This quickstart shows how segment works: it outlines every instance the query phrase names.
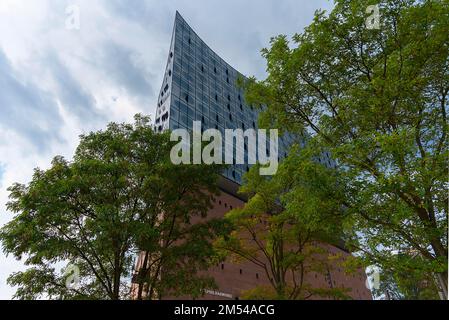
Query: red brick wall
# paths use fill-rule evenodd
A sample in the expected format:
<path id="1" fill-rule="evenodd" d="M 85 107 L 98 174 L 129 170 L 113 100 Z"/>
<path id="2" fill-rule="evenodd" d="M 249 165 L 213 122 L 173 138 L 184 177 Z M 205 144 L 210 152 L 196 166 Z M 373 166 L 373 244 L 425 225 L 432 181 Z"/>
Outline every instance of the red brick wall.
<path id="1" fill-rule="evenodd" d="M 236 263 L 229 260 L 211 268 L 206 273 L 213 276 L 218 286 L 215 294 L 207 294 L 201 299 L 216 300 L 238 299 L 243 291 L 249 290 L 261 285 L 270 285 L 264 270 L 260 267 L 248 262 L 242 262 Z M 339 264 L 335 263 L 335 265 L 330 266 L 329 271 L 326 275 L 315 273 L 306 274 L 305 282 L 316 288 L 342 287 L 352 289 L 348 294 L 354 299 L 372 300 L 371 294 L 365 285 L 366 275 L 364 271 L 360 270 L 355 274 L 347 275 Z M 208 212 L 208 218 L 217 218 L 222 217 L 228 212 L 234 208 L 242 207 L 245 202 L 227 193 L 222 192 L 220 196 L 216 197 L 213 209 Z M 336 247 L 329 245 L 321 244 L 319 245 L 327 249 L 329 253 L 335 255 L 339 254 L 344 257 L 350 254 Z M 323 299 L 320 297 L 313 297 L 310 299 Z M 185 300 L 189 297 L 183 297 Z"/>
<path id="2" fill-rule="evenodd" d="M 240 296 L 242 291 L 248 290 L 260 285 L 270 285 L 264 270 L 258 266 L 248 262 L 235 263 L 227 261 L 210 269 L 207 273 L 214 277 L 219 289 L 215 291 L 231 295 L 234 299 Z M 370 291 L 365 285 L 366 275 L 364 271 L 360 270 L 355 274 L 349 275 L 345 274 L 342 267 L 336 264 L 330 267 L 328 279 L 322 274 L 311 273 L 306 275 L 305 281 L 314 287 L 321 288 L 330 288 L 329 279 L 334 287 L 342 287 L 351 289 L 349 295 L 354 299 L 372 299 Z M 244 205 L 243 201 L 229 194 L 223 192 L 216 200 L 214 208 L 209 212 L 208 217 L 222 217 L 233 208 L 237 208 Z M 333 255 L 339 254 L 343 257 L 350 254 L 336 247 L 328 245 L 322 245 Z M 229 298 L 208 294 L 203 298 L 208 299 L 229 299 Z M 321 299 L 318 296 L 314 299 Z"/>

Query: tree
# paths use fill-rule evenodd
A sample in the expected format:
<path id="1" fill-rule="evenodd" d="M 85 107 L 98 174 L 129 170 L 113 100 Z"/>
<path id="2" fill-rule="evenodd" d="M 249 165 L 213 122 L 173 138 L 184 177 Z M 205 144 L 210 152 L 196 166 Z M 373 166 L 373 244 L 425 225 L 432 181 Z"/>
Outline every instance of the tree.
<path id="1" fill-rule="evenodd" d="M 5 254 L 13 254 L 17 259 L 25 258 L 25 263 L 29 268 L 25 271 L 12 274 L 8 280 L 9 284 L 19 286 L 14 298 L 27 299 L 45 298 L 76 299 L 118 299 L 129 298 L 133 256 L 142 251 L 159 258 L 153 260 L 154 268 L 137 278 L 138 286 L 149 282 L 159 297 L 169 291 L 173 295 L 189 294 L 198 295 L 206 288 L 214 286 L 213 280 L 205 276 L 197 275 L 197 271 L 205 269 L 214 253 L 211 242 L 220 230 L 220 221 L 214 220 L 193 224 L 192 220 L 205 216 L 213 198 L 217 192 L 216 181 L 219 172 L 217 166 L 178 166 L 171 163 L 169 156 L 172 145 L 168 133 L 161 134 L 155 133 L 147 117 L 137 115 L 134 124 L 109 124 L 106 130 L 83 135 L 72 161 L 68 161 L 59 156 L 54 158 L 48 170 L 35 169 L 31 182 L 26 185 L 15 184 L 9 188 L 11 200 L 8 204 L 8 209 L 16 214 L 13 219 L 0 230 L 0 238 Z M 66 264 L 75 265 L 70 274 L 57 269 Z M 73 281 L 75 276 L 79 276 L 79 281 Z"/>
<path id="2" fill-rule="evenodd" d="M 308 273 L 326 274 L 339 260 L 343 264 L 342 258 L 331 255 L 323 244 L 336 244 L 340 243 L 341 222 L 335 212 L 341 212 L 339 189 L 330 187 L 335 183 L 335 172 L 310 159 L 310 154 L 313 148 L 302 149 L 300 153 L 295 146 L 288 158 L 281 164 L 276 175 L 269 177 L 259 175 L 259 166 L 254 166 L 245 177 L 245 183 L 239 191 L 250 198 L 243 208 L 234 209 L 224 217 L 235 227 L 231 234 L 221 238 L 216 242 L 216 247 L 239 260 L 248 261 L 259 267 L 269 280 L 270 286 L 259 286 L 244 293 L 242 298 L 251 299 L 277 299 L 300 300 L 318 296 L 342 299 L 349 298 L 348 293 L 349 289 L 339 288 L 322 288 L 314 287 L 304 279 Z"/>
<path id="3" fill-rule="evenodd" d="M 400 266 L 402 267 L 402 271 L 397 269 L 391 270 L 383 270 L 380 274 L 379 289 L 372 290 L 375 296 L 389 300 L 432 300 L 439 299 L 439 290 L 435 282 L 435 276 L 430 272 L 424 275 L 418 270 L 416 270 L 415 265 L 420 262 L 423 258 L 418 255 L 409 252 L 407 253 L 398 253 L 396 258 L 401 260 Z"/>
<path id="4" fill-rule="evenodd" d="M 447 296 L 448 237 L 447 182 L 448 173 L 447 98 L 449 90 L 448 53 L 448 1 L 388 0 L 379 3 L 381 23 L 379 29 L 366 28 L 367 5 L 376 5 L 379 1 L 353 0 L 337 0 L 332 13 L 317 12 L 313 23 L 300 34 L 296 34 L 291 44 L 284 35 L 273 38 L 269 49 L 263 49 L 263 55 L 267 61 L 268 77 L 262 81 L 251 80 L 246 83 L 248 101 L 255 104 L 264 104 L 268 107 L 259 121 L 266 126 L 286 128 L 293 132 L 309 132 L 316 144 L 330 151 L 337 162 L 346 188 L 345 206 L 347 231 L 356 230 L 348 244 L 363 253 L 368 262 L 383 265 L 401 267 L 393 252 L 415 250 L 426 260 L 415 264 L 415 271 L 421 271 L 422 278 L 430 270 L 438 276 L 439 284 Z"/>

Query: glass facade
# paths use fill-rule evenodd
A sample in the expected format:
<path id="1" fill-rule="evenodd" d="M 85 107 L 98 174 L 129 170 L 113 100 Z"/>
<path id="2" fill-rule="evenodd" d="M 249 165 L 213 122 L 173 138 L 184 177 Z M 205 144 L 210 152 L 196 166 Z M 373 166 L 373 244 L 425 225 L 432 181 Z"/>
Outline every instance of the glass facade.
<path id="1" fill-rule="evenodd" d="M 214 128 L 220 130 L 224 138 L 224 129 L 258 129 L 258 109 L 246 103 L 243 92 L 237 85 L 237 79 L 245 77 L 222 59 L 212 50 L 203 41 L 184 20 L 177 11 L 167 66 L 163 83 L 159 96 L 155 122 L 155 128 L 159 131 L 184 128 L 192 131 L 193 121 L 201 121 L 203 130 Z M 239 184 L 242 182 L 242 175 L 249 170 L 250 165 L 244 164 L 233 164 L 222 175 Z M 286 132 L 279 140 L 278 154 L 280 159 L 285 157 L 289 146 L 294 138 Z M 245 163 L 247 163 L 247 141 L 245 141 Z"/>

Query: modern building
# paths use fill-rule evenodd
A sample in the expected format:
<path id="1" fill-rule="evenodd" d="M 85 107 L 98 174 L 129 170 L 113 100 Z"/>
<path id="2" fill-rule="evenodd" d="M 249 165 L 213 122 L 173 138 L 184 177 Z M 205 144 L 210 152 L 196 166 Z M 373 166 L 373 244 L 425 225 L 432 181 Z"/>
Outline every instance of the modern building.
<path id="1" fill-rule="evenodd" d="M 243 90 L 236 84 L 238 79 L 246 80 L 245 77 L 222 59 L 211 49 L 205 43 L 177 12 L 175 22 L 167 65 L 162 87 L 159 96 L 155 122 L 155 128 L 159 131 L 182 128 L 192 130 L 192 121 L 201 121 L 203 129 L 215 128 L 219 130 L 224 138 L 224 129 L 258 129 L 258 120 L 259 109 L 245 102 Z M 243 174 L 250 169 L 248 164 L 236 164 L 224 172 L 223 176 L 236 183 L 241 183 Z M 278 153 L 281 158 L 286 155 L 287 148 L 292 142 L 293 137 L 287 133 L 279 139 L 279 148 Z M 247 147 L 245 143 L 245 155 L 247 154 Z M 267 142 L 267 155 L 269 152 L 269 147 Z"/>
<path id="2" fill-rule="evenodd" d="M 224 129 L 257 129 L 259 109 L 245 102 L 244 93 L 237 84 L 237 79 L 247 79 L 221 58 L 201 39 L 177 11 L 163 84 L 159 95 L 155 121 L 155 129 L 160 132 L 169 129 L 185 128 L 192 131 L 192 121 L 201 121 L 203 129 L 216 128 L 224 134 Z M 219 288 L 206 294 L 206 299 L 237 299 L 242 291 L 252 289 L 259 285 L 268 284 L 268 280 L 261 270 L 252 264 L 226 262 L 208 270 L 208 274 L 213 275 Z M 221 196 L 216 199 L 214 208 L 208 214 L 212 217 L 222 217 L 230 210 L 244 205 L 245 199 L 237 193 L 244 173 L 250 169 L 248 164 L 234 164 L 225 171 L 219 184 L 222 191 Z M 346 276 L 340 267 L 328 271 L 325 276 L 316 274 L 307 275 L 307 281 L 319 287 L 331 287 L 342 285 L 352 289 L 352 296 L 356 299 L 371 299 L 370 291 L 365 286 L 366 275 L 362 270 L 355 276 Z M 287 155 L 288 146 L 298 137 L 286 133 L 279 138 L 278 154 L 280 159 Z M 345 249 L 322 244 L 330 251 L 336 254 L 348 255 Z M 329 166 L 335 165 L 328 154 L 324 154 L 319 161 Z M 247 148 L 246 142 L 243 147 L 245 152 L 245 161 Z"/>

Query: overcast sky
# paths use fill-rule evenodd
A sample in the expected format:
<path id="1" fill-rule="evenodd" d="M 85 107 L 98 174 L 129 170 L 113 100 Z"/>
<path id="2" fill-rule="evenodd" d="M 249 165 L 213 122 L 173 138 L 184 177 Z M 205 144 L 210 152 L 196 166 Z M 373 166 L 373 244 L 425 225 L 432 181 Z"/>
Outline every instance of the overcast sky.
<path id="1" fill-rule="evenodd" d="M 135 113 L 154 114 L 157 96 L 161 83 L 168 53 L 176 9 L 205 42 L 218 54 L 243 74 L 263 78 L 265 74 L 264 60 L 260 56 L 260 50 L 268 45 L 270 37 L 280 34 L 292 35 L 311 23 L 315 9 L 331 9 L 333 2 L 326 0 L 200 0 L 171 1 L 149 0 L 77 0 L 0 0 L 0 227 L 12 218 L 12 214 L 6 211 L 7 187 L 16 182 L 27 183 L 35 167 L 47 168 L 53 156 L 60 155 L 70 158 L 74 151 L 80 134 L 104 127 L 110 121 L 131 121 Z M 0 299 L 9 299 L 15 290 L 6 284 L 7 275 L 24 268 L 21 262 L 0 253 Z M 79 29 L 75 28 L 77 20 L 71 19 L 79 9 Z"/>

